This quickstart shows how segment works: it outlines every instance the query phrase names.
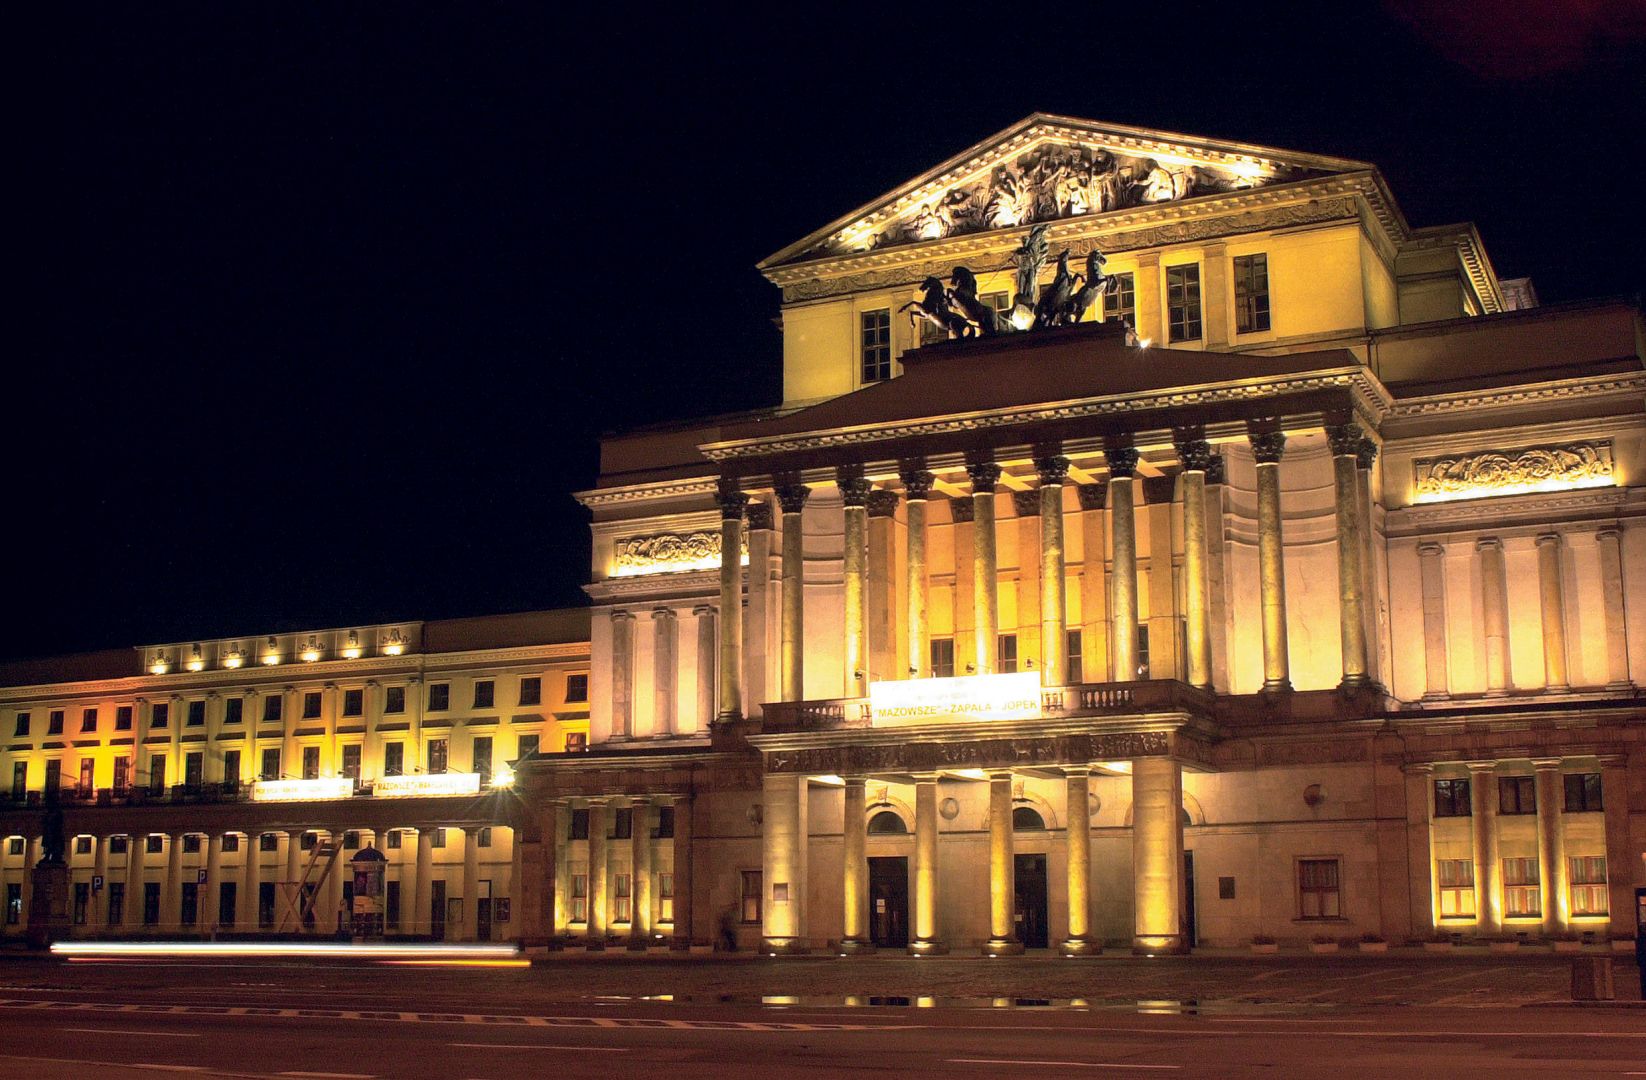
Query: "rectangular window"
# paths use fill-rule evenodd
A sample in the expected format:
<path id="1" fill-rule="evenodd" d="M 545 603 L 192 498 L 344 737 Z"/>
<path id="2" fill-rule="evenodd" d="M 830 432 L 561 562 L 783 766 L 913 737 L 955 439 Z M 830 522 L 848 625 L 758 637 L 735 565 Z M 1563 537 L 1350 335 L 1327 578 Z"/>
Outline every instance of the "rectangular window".
<path id="1" fill-rule="evenodd" d="M 397 850 L 401 849 L 403 840 L 403 835 L 401 830 L 396 829 L 388 831 L 386 845 L 389 850 Z"/>
<path id="2" fill-rule="evenodd" d="M 353 688 L 344 690 L 342 715 L 346 717 L 359 717 L 364 715 L 364 692 L 362 688 Z"/>
<path id="3" fill-rule="evenodd" d="M 186 725 L 192 727 L 204 726 L 205 722 L 206 704 L 205 700 L 192 700 L 187 703 Z"/>
<path id="4" fill-rule="evenodd" d="M 243 723 L 244 711 L 244 698 L 239 696 L 232 696 L 225 699 L 224 725 L 237 725 Z"/>
<path id="5" fill-rule="evenodd" d="M 517 739 L 517 760 L 524 759 L 537 753 L 540 745 L 540 736 L 534 733 L 519 735 Z"/>
<path id="6" fill-rule="evenodd" d="M 474 687 L 473 704 L 473 709 L 489 709 L 493 707 L 495 695 L 495 684 L 492 680 L 475 681 Z"/>
<path id="7" fill-rule="evenodd" d="M 23 801 L 27 794 L 27 761 L 14 761 L 12 792 L 12 798 L 17 801 Z"/>
<path id="8" fill-rule="evenodd" d="M 660 922 L 672 924 L 674 916 L 673 910 L 674 894 L 674 875 L 670 872 L 659 872 L 658 877 L 659 917 Z"/>
<path id="9" fill-rule="evenodd" d="M 1566 813 L 1597 812 L 1603 811 L 1601 773 L 1568 773 L 1563 776 L 1564 792 L 1564 809 Z"/>
<path id="10" fill-rule="evenodd" d="M 1066 655 L 1065 659 L 1067 675 L 1066 680 L 1069 685 L 1084 683 L 1083 658 L 1083 632 L 1079 630 L 1068 630 L 1066 634 Z"/>
<path id="11" fill-rule="evenodd" d="M 156 703 L 151 706 L 151 720 L 150 725 L 152 729 L 163 729 L 169 727 L 169 705 L 165 703 Z"/>
<path id="12" fill-rule="evenodd" d="M 1234 257 L 1233 262 L 1236 325 L 1236 333 L 1249 333 L 1270 330 L 1270 301 L 1266 253 Z"/>
<path id="13" fill-rule="evenodd" d="M 1197 264 L 1171 266 L 1166 269 L 1169 341 L 1173 343 L 1201 340 L 1202 335 L 1202 323 L 1199 268 Z"/>
<path id="14" fill-rule="evenodd" d="M 1136 677 L 1141 680 L 1148 680 L 1151 676 L 1151 667 L 1149 627 L 1145 624 L 1139 624 L 1136 655 L 1137 663 Z"/>
<path id="15" fill-rule="evenodd" d="M 586 732 L 568 732 L 565 737 L 565 752 L 581 752 L 588 750 L 588 737 Z"/>
<path id="16" fill-rule="evenodd" d="M 259 834 L 259 852 L 277 852 L 279 843 L 279 834 L 270 832 Z"/>
<path id="17" fill-rule="evenodd" d="M 660 806 L 657 811 L 656 825 L 651 833 L 653 837 L 659 839 L 672 839 L 675 834 L 675 806 Z"/>
<path id="18" fill-rule="evenodd" d="M 98 713 L 96 708 L 85 708 L 82 712 L 82 722 L 80 730 L 81 734 L 95 733 L 97 729 L 97 725 Z"/>
<path id="19" fill-rule="evenodd" d="M 8 838 L 7 845 L 8 854 L 12 856 L 18 856 L 24 854 L 25 840 L 21 835 Z"/>
<path id="20" fill-rule="evenodd" d="M 263 702 L 262 723 L 280 723 L 283 718 L 283 696 L 277 693 L 264 697 Z"/>
<path id="21" fill-rule="evenodd" d="M 92 850 L 92 844 L 93 838 L 88 835 L 75 836 L 75 841 L 74 850 L 76 855 L 81 855 L 90 854 Z"/>
<path id="22" fill-rule="evenodd" d="M 1535 917 L 1541 915 L 1539 865 L 1537 857 L 1503 858 L 1503 875 L 1504 913 L 1506 917 Z"/>
<path id="23" fill-rule="evenodd" d="M 184 785 L 190 789 L 197 789 L 203 784 L 203 768 L 204 754 L 200 752 L 190 752 L 185 755 L 185 762 Z"/>
<path id="24" fill-rule="evenodd" d="M 121 705 L 116 708 L 115 731 L 128 731 L 132 729 L 134 711 L 131 705 Z"/>
<path id="25" fill-rule="evenodd" d="M 1017 634 L 1001 634 L 997 636 L 997 663 L 996 670 L 1001 673 L 1015 673 L 1018 669 L 1017 644 Z"/>
<path id="26" fill-rule="evenodd" d="M 860 313 L 860 341 L 861 383 L 868 384 L 889 379 L 891 375 L 891 309 L 878 309 Z"/>
<path id="27" fill-rule="evenodd" d="M 258 924 L 260 928 L 268 929 L 274 925 L 276 894 L 276 888 L 273 882 L 264 881 L 259 883 L 258 908 Z"/>
<path id="28" fill-rule="evenodd" d="M 111 928 L 120 926 L 124 922 L 125 886 L 123 882 L 110 882 L 106 887 L 108 891 L 107 906 L 107 918 L 108 924 Z"/>
<path id="29" fill-rule="evenodd" d="M 80 770 L 78 792 L 82 798 L 90 798 L 94 789 L 94 760 L 90 758 L 85 758 L 80 761 Z"/>
<path id="30" fill-rule="evenodd" d="M 443 849 L 446 845 L 446 830 L 443 828 L 435 828 L 431 830 L 431 847 L 437 849 Z"/>
<path id="31" fill-rule="evenodd" d="M 305 852 L 314 850 L 318 843 L 318 833 L 313 831 L 305 831 L 300 835 L 299 842 L 299 850 Z"/>
<path id="32" fill-rule="evenodd" d="M 318 779 L 320 771 L 320 748 L 316 746 L 304 746 L 302 750 L 302 778 L 306 780 Z"/>
<path id="33" fill-rule="evenodd" d="M 236 919 L 237 891 L 237 882 L 231 881 L 223 881 L 219 883 L 218 926 L 226 928 L 234 926 Z"/>
<path id="34" fill-rule="evenodd" d="M 272 747 L 263 749 L 261 757 L 261 763 L 259 779 L 266 781 L 278 780 L 281 776 L 280 749 Z"/>
<path id="35" fill-rule="evenodd" d="M 493 763 L 493 739 L 488 736 L 478 736 L 473 739 L 472 770 L 479 775 L 479 784 L 483 789 L 489 786 L 492 777 Z"/>
<path id="36" fill-rule="evenodd" d="M 320 691 L 308 691 L 303 694 L 301 718 L 305 720 L 321 718 L 322 713 L 322 696 Z"/>
<path id="37" fill-rule="evenodd" d="M 356 850 L 360 848 L 360 833 L 356 830 L 345 830 L 342 839 L 342 846 L 343 850 Z"/>
<path id="38" fill-rule="evenodd" d="M 490 848 L 492 845 L 492 832 L 490 827 L 481 827 L 476 834 L 476 843 L 479 848 Z"/>
<path id="39" fill-rule="evenodd" d="M 12 882 L 6 884 L 6 921 L 8 925 L 20 925 L 22 912 L 22 884 L 17 882 Z"/>
<path id="40" fill-rule="evenodd" d="M 397 881 L 390 881 L 385 883 L 385 921 L 387 929 L 396 930 L 400 929 L 401 915 L 401 883 Z"/>
<path id="41" fill-rule="evenodd" d="M 448 768 L 448 739 L 433 739 L 428 741 L 427 764 L 427 773 L 432 774 L 444 774 Z"/>
<path id="42" fill-rule="evenodd" d="M 30 736 L 30 714 L 25 712 L 16 714 L 15 722 L 14 737 L 19 738 L 25 738 Z"/>
<path id="43" fill-rule="evenodd" d="M 930 642 L 930 660 L 933 677 L 946 678 L 955 676 L 955 646 L 952 638 L 933 638 Z"/>
<path id="44" fill-rule="evenodd" d="M 222 836 L 221 843 L 221 850 L 226 853 L 234 853 L 240 851 L 240 834 L 236 833 L 227 833 Z"/>
<path id="45" fill-rule="evenodd" d="M 385 689 L 384 714 L 399 714 L 405 712 L 406 704 L 406 688 L 402 686 L 390 686 Z"/>
<path id="46" fill-rule="evenodd" d="M 161 893 L 161 884 L 157 882 L 145 882 L 143 888 L 143 924 L 147 926 L 153 926 L 158 924 L 160 920 Z"/>
<path id="47" fill-rule="evenodd" d="M 48 799 L 58 795 L 61 789 L 61 761 L 54 759 L 45 762 L 45 775 L 44 792 Z"/>
<path id="48" fill-rule="evenodd" d="M 237 786 L 241 780 L 241 750 L 229 750 L 224 752 L 223 765 L 223 783 L 231 788 Z"/>
<path id="49" fill-rule="evenodd" d="M 631 921 L 631 898 L 632 880 L 630 874 L 614 874 L 613 923 L 625 924 Z"/>
<path id="50" fill-rule="evenodd" d="M 180 923 L 184 926 L 194 926 L 198 920 L 198 882 L 183 882 L 181 888 Z"/>
<path id="51" fill-rule="evenodd" d="M 51 710 L 48 715 L 48 725 L 47 736 L 53 736 L 64 734 L 65 710 Z"/>
<path id="52" fill-rule="evenodd" d="M 130 837 L 126 835 L 115 835 L 110 837 L 110 854 L 126 854 L 130 846 Z"/>
<path id="53" fill-rule="evenodd" d="M 114 796 L 119 797 L 124 797 L 130 789 L 131 759 L 127 757 L 119 757 L 114 760 L 114 771 L 113 775 L 114 787 Z"/>
<path id="54" fill-rule="evenodd" d="M 73 925 L 86 925 L 90 900 L 90 882 L 75 882 L 74 887 L 73 916 Z"/>
<path id="55" fill-rule="evenodd" d="M 149 774 L 149 790 L 151 795 L 156 797 L 164 795 L 166 787 L 166 770 L 167 762 L 166 755 L 151 755 Z"/>
<path id="56" fill-rule="evenodd" d="M 524 677 L 520 679 L 519 694 L 519 706 L 535 706 L 541 704 L 541 677 Z"/>
<path id="57" fill-rule="evenodd" d="M 762 897 L 763 893 L 762 870 L 742 870 L 740 874 L 740 921 L 745 924 L 760 924 L 762 920 Z"/>
<path id="58" fill-rule="evenodd" d="M 626 807 L 616 809 L 611 819 L 611 827 L 608 836 L 612 839 L 632 839 L 633 814 L 632 810 Z"/>
<path id="59" fill-rule="evenodd" d="M 404 744 L 397 742 L 384 745 L 384 765 L 383 772 L 385 776 L 399 776 L 403 774 L 404 766 Z"/>
<path id="60" fill-rule="evenodd" d="M 428 686 L 428 703 L 427 707 L 429 711 L 447 711 L 450 706 L 450 685 L 446 683 L 435 683 Z"/>
<path id="61" fill-rule="evenodd" d="M 1341 917 L 1341 902 L 1339 880 L 1339 860 L 1335 859 L 1299 859 L 1298 868 L 1299 918 L 1304 919 L 1335 919 Z"/>
<path id="62" fill-rule="evenodd" d="M 182 851 L 186 854 L 199 854 L 201 847 L 201 834 L 187 833 L 182 836 Z"/>
<path id="63" fill-rule="evenodd" d="M 585 873 L 572 874 L 571 907 L 570 918 L 573 923 L 586 923 L 588 915 L 588 877 Z"/>
<path id="64" fill-rule="evenodd" d="M 1470 790 L 1470 780 L 1465 779 L 1438 779 L 1434 781 L 1434 817 L 1471 817 Z"/>
<path id="65" fill-rule="evenodd" d="M 1498 781 L 1499 795 L 1499 815 L 1529 815 L 1536 814 L 1535 780 L 1532 776 L 1515 776 L 1511 777 L 1500 777 Z"/>
<path id="66" fill-rule="evenodd" d="M 1604 916 L 1609 914 L 1607 862 L 1604 855 L 1592 856 L 1576 856 L 1568 858 L 1569 868 L 1571 914 L 1579 916 Z"/>
<path id="67" fill-rule="evenodd" d="M 360 776 L 362 756 L 362 748 L 360 744 L 350 744 L 342 747 L 342 754 L 341 773 L 343 777 L 353 780 L 358 780 Z"/>
<path id="68" fill-rule="evenodd" d="M 1128 272 L 1108 276 L 1117 283 L 1112 290 L 1103 296 L 1103 316 L 1105 320 L 1120 320 L 1136 328 L 1134 275 Z"/>
<path id="69" fill-rule="evenodd" d="M 589 836 L 589 826 L 590 820 L 588 808 L 572 809 L 569 825 L 569 839 L 574 841 L 579 840 L 587 840 Z"/>
<path id="70" fill-rule="evenodd" d="M 565 699 L 566 703 L 586 703 L 588 699 L 588 674 L 569 674 L 566 679 L 566 688 Z"/>

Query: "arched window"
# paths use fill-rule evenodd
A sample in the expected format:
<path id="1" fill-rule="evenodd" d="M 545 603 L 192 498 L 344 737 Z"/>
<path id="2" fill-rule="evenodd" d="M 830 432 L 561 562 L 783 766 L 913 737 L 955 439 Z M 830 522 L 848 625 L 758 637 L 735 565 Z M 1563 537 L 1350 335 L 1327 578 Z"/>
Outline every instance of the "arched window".
<path id="1" fill-rule="evenodd" d="M 1013 831 L 1043 831 L 1046 827 L 1044 820 L 1040 813 L 1034 809 L 1026 806 L 1019 806 L 1013 809 Z"/>
<path id="2" fill-rule="evenodd" d="M 908 830 L 901 816 L 892 810 L 883 810 L 874 814 L 869 820 L 867 827 L 867 833 L 875 835 L 906 835 Z"/>

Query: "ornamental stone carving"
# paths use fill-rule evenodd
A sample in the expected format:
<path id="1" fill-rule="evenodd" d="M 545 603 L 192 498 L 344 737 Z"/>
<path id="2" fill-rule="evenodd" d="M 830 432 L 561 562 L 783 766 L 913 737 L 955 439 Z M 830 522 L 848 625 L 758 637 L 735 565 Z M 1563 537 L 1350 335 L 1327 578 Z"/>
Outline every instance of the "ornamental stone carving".
<path id="1" fill-rule="evenodd" d="M 971 523 L 974 518 L 974 508 L 971 498 L 949 498 L 949 506 L 952 520 L 956 523 Z"/>
<path id="2" fill-rule="evenodd" d="M 1209 469 L 1212 453 L 1210 445 L 1199 429 L 1188 429 L 1174 432 L 1175 448 L 1184 472 L 1204 472 Z"/>
<path id="3" fill-rule="evenodd" d="M 1614 479 L 1611 443 L 1603 441 L 1485 452 L 1415 461 L 1415 501 L 1440 501 L 1613 485 Z"/>
<path id="4" fill-rule="evenodd" d="M 1040 496 L 1038 490 L 1013 490 L 1011 494 L 1015 515 L 1020 518 L 1027 518 L 1038 517 L 1039 511 Z"/>
<path id="5" fill-rule="evenodd" d="M 936 479 L 933 473 L 925 470 L 923 461 L 905 462 L 900 472 L 900 480 L 904 486 L 906 501 L 924 501 L 928 499 Z"/>
<path id="6" fill-rule="evenodd" d="M 848 464 L 837 467 L 837 483 L 845 506 L 849 508 L 867 507 L 871 486 L 869 480 L 865 478 L 863 466 L 859 464 Z"/>
<path id="7" fill-rule="evenodd" d="M 1070 459 L 1061 455 L 1054 454 L 1036 458 L 1034 463 L 1041 486 L 1062 485 L 1066 481 L 1071 464 Z"/>
<path id="8" fill-rule="evenodd" d="M 1079 484 L 1076 488 L 1079 505 L 1082 511 L 1100 511 L 1106 509 L 1107 483 Z"/>
<path id="9" fill-rule="evenodd" d="M 1248 435 L 1257 464 L 1279 464 L 1286 442 L 1286 435 L 1280 430 L 1253 431 Z"/>
<path id="10" fill-rule="evenodd" d="M 886 489 L 874 489 L 869 494 L 867 503 L 869 516 L 873 518 L 889 518 L 894 517 L 899 504 L 899 497 L 896 491 Z"/>
<path id="11" fill-rule="evenodd" d="M 1105 454 L 1111 478 L 1130 478 L 1135 476 L 1140 454 L 1135 447 L 1128 445 L 1106 445 Z"/>
<path id="12" fill-rule="evenodd" d="M 773 526 L 773 518 L 771 505 L 763 500 L 756 500 L 748 503 L 745 509 L 745 517 L 747 525 L 750 530 L 771 530 Z"/>
<path id="13" fill-rule="evenodd" d="M 721 538 L 718 532 L 696 531 L 687 533 L 669 533 L 627 538 L 617 541 L 614 547 L 614 576 L 624 576 L 705 569 L 719 566 L 721 558 Z"/>

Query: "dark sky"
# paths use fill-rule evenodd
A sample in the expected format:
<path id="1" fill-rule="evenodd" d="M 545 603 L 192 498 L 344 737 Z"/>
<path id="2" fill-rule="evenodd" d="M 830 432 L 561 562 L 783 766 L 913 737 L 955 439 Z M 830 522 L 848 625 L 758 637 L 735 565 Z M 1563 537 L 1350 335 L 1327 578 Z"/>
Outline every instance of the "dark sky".
<path id="1" fill-rule="evenodd" d="M 590 483 L 600 431 L 771 403 L 780 393 L 776 293 L 753 269 L 760 258 L 1036 109 L 1377 161 L 1414 225 L 1475 219 L 1503 276 L 1532 275 L 1546 301 L 1641 291 L 1639 130 L 1646 99 L 1643 3 L 1581 2 L 1457 5 L 1393 1 L 1356 17 L 1291 19 L 1254 4 L 1148 5 L 1160 15 L 1128 16 L 1124 5 L 774 5 L 732 18 L 674 6 L 520 4 L 112 5 L 67 7 L 56 24 L 13 25 L 11 174 L 31 194 L 12 203 L 24 235 L 16 313 L 31 330 L 6 382 L 8 548 L 0 658 L 403 617 L 430 618 L 579 603 L 587 568 L 586 516 L 567 494 Z"/>

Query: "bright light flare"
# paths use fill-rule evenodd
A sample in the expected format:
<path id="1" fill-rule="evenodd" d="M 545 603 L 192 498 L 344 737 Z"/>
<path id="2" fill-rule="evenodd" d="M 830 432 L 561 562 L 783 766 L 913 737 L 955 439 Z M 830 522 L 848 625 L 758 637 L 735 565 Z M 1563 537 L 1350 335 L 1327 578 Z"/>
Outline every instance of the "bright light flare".
<path id="1" fill-rule="evenodd" d="M 305 942 L 113 942 L 65 941 L 51 944 L 51 954 L 71 958 L 121 959 L 138 957 L 159 958 L 324 958 L 344 960 L 452 962 L 509 961 L 519 959 L 519 947 L 511 944 L 420 944 Z"/>

